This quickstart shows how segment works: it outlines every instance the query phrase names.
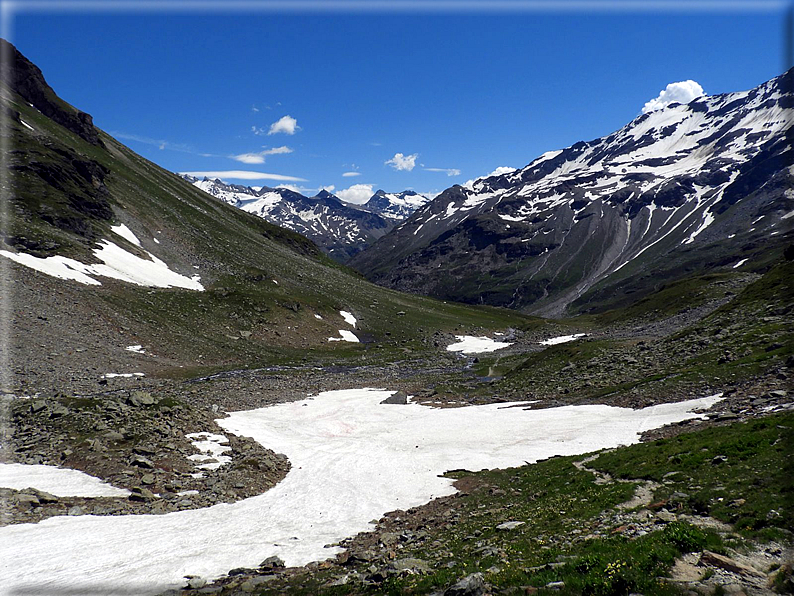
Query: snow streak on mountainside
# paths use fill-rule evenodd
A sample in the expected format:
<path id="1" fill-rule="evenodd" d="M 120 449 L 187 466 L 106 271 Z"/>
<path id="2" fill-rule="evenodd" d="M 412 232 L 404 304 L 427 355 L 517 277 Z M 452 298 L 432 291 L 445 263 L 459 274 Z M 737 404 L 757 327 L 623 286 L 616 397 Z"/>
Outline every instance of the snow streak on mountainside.
<path id="1" fill-rule="evenodd" d="M 702 269 L 734 264 L 759 234 L 773 244 L 791 232 L 792 221 L 783 218 L 794 209 L 791 124 L 794 117 L 793 70 L 750 91 L 701 97 L 687 104 L 676 104 L 642 115 L 609 136 L 543 154 L 523 169 L 474 181 L 470 186 L 452 186 L 350 263 L 372 279 L 398 289 L 463 300 L 523 308 L 546 314 L 557 314 L 586 293 L 617 284 L 633 283 L 657 270 L 688 266 L 699 259 Z"/>
<path id="2" fill-rule="evenodd" d="M 227 203 L 263 218 L 270 222 L 299 233 L 311 239 L 334 259 L 343 262 L 392 229 L 396 221 L 402 220 L 426 202 L 426 198 L 409 191 L 397 194 L 387 194 L 379 190 L 365 206 L 361 207 L 343 202 L 334 195 L 324 190 L 310 198 L 288 189 L 263 187 L 259 189 L 226 183 L 218 179 L 201 179 L 188 175 L 181 176 L 202 190 Z"/>

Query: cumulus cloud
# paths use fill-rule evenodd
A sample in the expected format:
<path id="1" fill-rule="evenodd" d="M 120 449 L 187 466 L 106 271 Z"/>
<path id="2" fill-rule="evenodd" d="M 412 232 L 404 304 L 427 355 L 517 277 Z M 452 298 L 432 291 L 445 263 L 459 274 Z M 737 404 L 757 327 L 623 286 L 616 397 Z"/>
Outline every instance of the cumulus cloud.
<path id="1" fill-rule="evenodd" d="M 179 173 L 201 178 L 205 177 L 213 179 L 217 178 L 224 179 L 255 180 L 275 180 L 287 182 L 299 182 L 306 181 L 306 179 L 297 177 L 252 171 L 236 170 L 228 170 L 224 171 L 204 171 L 182 172 Z"/>
<path id="2" fill-rule="evenodd" d="M 451 177 L 460 175 L 461 171 L 455 168 L 423 168 L 424 171 L 435 172 L 442 172 L 446 174 Z"/>
<path id="3" fill-rule="evenodd" d="M 276 188 L 286 189 L 297 193 L 300 193 L 304 190 L 308 190 L 298 186 L 300 185 L 282 183 L 277 185 Z"/>
<path id="4" fill-rule="evenodd" d="M 347 171 L 349 172 L 344 172 L 342 175 L 342 177 L 354 177 L 362 175 L 359 173 L 361 172 L 351 171 Z"/>
<path id="5" fill-rule="evenodd" d="M 385 162 L 385 165 L 391 165 L 395 170 L 402 171 L 409 171 L 413 170 L 418 154 L 405 155 L 401 153 L 396 153 L 393 157 Z"/>
<path id="6" fill-rule="evenodd" d="M 292 149 L 286 146 L 279 147 L 271 148 L 260 152 L 245 153 L 237 155 L 231 155 L 230 158 L 243 163 L 250 164 L 260 164 L 265 163 L 266 156 L 271 155 L 293 153 Z"/>
<path id="7" fill-rule="evenodd" d="M 333 185 L 326 185 L 328 186 L 323 186 L 318 190 L 324 190 L 332 194 L 335 189 L 335 186 Z"/>
<path id="8" fill-rule="evenodd" d="M 704 95 L 704 91 L 700 84 L 692 80 L 685 80 L 687 81 L 674 82 L 667 85 L 665 89 L 661 91 L 657 97 L 647 102 L 642 109 L 643 114 L 664 108 L 670 104 L 675 103 L 680 103 L 685 104 L 700 96 Z"/>
<path id="9" fill-rule="evenodd" d="M 337 197 L 346 202 L 356 204 L 362 204 L 367 202 L 373 194 L 373 184 L 356 184 L 346 189 L 340 190 L 335 193 Z"/>
<path id="10" fill-rule="evenodd" d="M 297 120 L 289 115 L 281 117 L 277 122 L 272 123 L 267 133 L 268 135 L 281 134 L 293 135 L 300 128 L 297 124 Z"/>

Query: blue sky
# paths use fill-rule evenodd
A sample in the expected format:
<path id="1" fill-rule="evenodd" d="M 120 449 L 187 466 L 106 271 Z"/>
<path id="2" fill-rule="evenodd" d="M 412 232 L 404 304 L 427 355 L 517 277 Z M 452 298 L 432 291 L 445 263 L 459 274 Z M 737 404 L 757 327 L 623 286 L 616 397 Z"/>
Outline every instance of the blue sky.
<path id="1" fill-rule="evenodd" d="M 89 10 L 49 12 L 24 2 L 14 16 L 9 38 L 40 68 L 59 96 L 94 116 L 95 123 L 149 159 L 170 170 L 198 172 L 251 171 L 285 177 L 243 181 L 247 184 L 275 186 L 286 181 L 310 196 L 323 186 L 350 200 L 359 201 L 377 188 L 435 193 L 503 166 L 522 167 L 544 152 L 606 135 L 628 122 L 669 83 L 692 79 L 709 94 L 749 89 L 783 72 L 786 4 L 761 2 L 729 10 L 720 2 L 696 11 L 683 9 L 621 10 L 619 3 L 586 10 L 566 10 L 563 1 L 543 10 L 526 9 L 495 12 L 443 9 L 435 11 L 303 11 L 287 13 L 256 8 L 225 12 L 217 8 L 151 12 L 108 9 L 110 2 Z M 226 181 L 244 182 L 227 173 Z"/>

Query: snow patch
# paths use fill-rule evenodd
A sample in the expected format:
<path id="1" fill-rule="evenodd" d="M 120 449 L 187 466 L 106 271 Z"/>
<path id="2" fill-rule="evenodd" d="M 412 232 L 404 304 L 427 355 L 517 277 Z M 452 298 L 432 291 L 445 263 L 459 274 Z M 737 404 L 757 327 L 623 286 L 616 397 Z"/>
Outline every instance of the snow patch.
<path id="1" fill-rule="evenodd" d="M 354 343 L 360 343 L 360 341 L 355 334 L 348 330 L 339 330 L 340 337 L 329 337 L 328 342 L 343 341 Z"/>
<path id="2" fill-rule="evenodd" d="M 141 243 L 135 234 L 124 224 L 120 224 L 117 226 L 112 226 L 110 230 L 136 246 L 141 247 Z"/>
<path id="3" fill-rule="evenodd" d="M 133 373 L 109 373 L 103 374 L 101 378 L 105 379 L 116 378 L 125 378 L 142 377 L 146 375 L 141 372 L 135 372 Z"/>
<path id="4" fill-rule="evenodd" d="M 31 488 L 50 493 L 59 497 L 125 497 L 129 495 L 130 491 L 112 486 L 95 477 L 76 470 L 38 464 L 34 465 L 14 463 L 0 463 L 0 487 L 18 490 Z"/>
<path id="5" fill-rule="evenodd" d="M 205 470 L 214 470 L 232 461 L 231 456 L 222 455 L 232 450 L 230 446 L 223 444 L 228 442 L 228 438 L 224 435 L 207 432 L 198 432 L 185 435 L 201 453 L 188 456 L 191 461 L 200 462 L 196 467 Z"/>
<path id="6" fill-rule="evenodd" d="M 747 259 L 749 258 L 745 258 L 736 263 L 732 268 L 735 269 L 740 267 L 749 260 Z"/>
<path id="7" fill-rule="evenodd" d="M 508 347 L 513 344 L 506 342 L 499 342 L 484 336 L 479 337 L 458 335 L 456 336 L 457 342 L 449 345 L 446 349 L 452 352 L 460 352 L 464 354 L 491 352 Z"/>
<path id="8" fill-rule="evenodd" d="M 574 335 L 559 336 L 547 339 L 540 342 L 540 345 L 549 346 L 570 342 L 585 336 L 586 334 L 583 333 L 573 334 Z"/>
<path id="9" fill-rule="evenodd" d="M 125 350 L 136 353 L 140 354 L 144 354 L 146 353 L 142 345 L 132 345 L 126 347 Z"/>
<path id="10" fill-rule="evenodd" d="M 95 256 L 104 263 L 88 265 L 74 259 L 61 256 L 41 258 L 25 253 L 15 253 L 0 249 L 0 255 L 25 266 L 59 279 L 72 280 L 88 285 L 102 285 L 91 275 L 106 277 L 142 286 L 167 288 L 174 287 L 200 291 L 205 290 L 199 281 L 201 276 L 186 277 L 171 270 L 166 263 L 149 253 L 150 260 L 139 257 L 106 240 L 101 240 L 99 248 L 93 250 Z"/>
<path id="11" fill-rule="evenodd" d="M 32 131 L 36 132 L 35 131 L 35 129 L 23 120 L 20 120 L 21 124 Z"/>
<path id="12" fill-rule="evenodd" d="M 353 315 L 352 313 L 345 311 L 339 311 L 341 316 L 342 316 L 345 321 L 346 322 L 355 328 L 356 326 L 357 320 Z"/>

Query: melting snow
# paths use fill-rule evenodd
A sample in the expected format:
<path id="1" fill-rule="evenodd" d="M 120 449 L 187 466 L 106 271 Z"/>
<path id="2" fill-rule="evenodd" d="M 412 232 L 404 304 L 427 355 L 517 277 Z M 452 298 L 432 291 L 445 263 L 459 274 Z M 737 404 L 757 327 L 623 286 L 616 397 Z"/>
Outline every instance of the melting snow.
<path id="1" fill-rule="evenodd" d="M 214 470 L 232 461 L 231 456 L 222 455 L 225 453 L 231 451 L 231 447 L 222 443 L 228 443 L 227 437 L 220 434 L 215 434 L 208 432 L 198 432 L 185 435 L 201 453 L 191 455 L 187 458 L 196 462 L 203 462 L 196 465 L 197 468 L 207 470 Z"/>
<path id="2" fill-rule="evenodd" d="M 264 494 L 233 503 L 160 515 L 52 517 L 37 524 L 12 525 L 0 528 L 0 565 L 3 569 L 3 595 L 35 590 L 39 593 L 64 591 L 112 595 L 153 594 L 183 586 L 186 573 L 214 579 L 237 567 L 255 567 L 268 556 L 280 556 L 289 567 L 332 557 L 342 549 L 325 546 L 373 527 L 369 522 L 389 511 L 418 506 L 433 498 L 454 493 L 453 479 L 438 477 L 448 469 L 474 470 L 516 466 L 557 455 L 573 455 L 638 442 L 641 432 L 701 415 L 694 413 L 721 400 L 716 396 L 636 410 L 598 405 L 572 406 L 534 410 L 496 404 L 450 409 L 428 408 L 417 404 L 387 405 L 379 403 L 394 392 L 369 389 L 324 392 L 312 399 L 232 414 L 217 422 L 231 433 L 252 437 L 264 446 L 285 452 L 293 465 L 285 480 Z"/>
<path id="3" fill-rule="evenodd" d="M 355 328 L 356 326 L 357 319 L 349 312 L 345 311 L 340 311 L 340 314 L 346 322 Z"/>
<path id="4" fill-rule="evenodd" d="M 490 338 L 484 336 L 480 337 L 458 335 L 454 337 L 460 341 L 447 346 L 447 351 L 460 352 L 466 354 L 491 352 L 508 347 L 513 344 L 506 342 L 498 342 Z"/>
<path id="5" fill-rule="evenodd" d="M 141 354 L 145 354 L 145 350 L 144 350 L 142 345 L 130 345 L 132 346 L 128 346 L 125 348 L 128 352 L 129 351 Z"/>
<path id="6" fill-rule="evenodd" d="M 141 372 L 136 372 L 132 373 L 107 373 L 102 375 L 102 378 L 124 378 L 141 377 L 146 376 Z"/>
<path id="7" fill-rule="evenodd" d="M 141 246 L 139 239 L 135 235 L 126 225 L 122 224 L 116 226 L 112 226 L 111 229 L 113 232 L 127 240 L 131 243 L 137 246 Z"/>
<path id="8" fill-rule="evenodd" d="M 94 249 L 94 255 L 104 263 L 88 265 L 74 259 L 61 256 L 41 258 L 25 253 L 16 253 L 0 250 L 1 255 L 23 265 L 59 279 L 73 280 L 88 285 L 102 285 L 90 275 L 107 277 L 142 286 L 167 288 L 172 287 L 203 291 L 199 276 L 187 277 L 170 270 L 167 264 L 148 253 L 151 260 L 144 259 L 125 250 L 117 245 L 106 240 L 101 240 L 100 248 Z"/>
<path id="9" fill-rule="evenodd" d="M 33 131 L 35 131 L 35 129 L 23 120 L 20 120 L 21 124 L 25 126 L 27 128 Z"/>
<path id="10" fill-rule="evenodd" d="M 77 470 L 45 465 L 33 465 L 14 463 L 0 463 L 0 487 L 21 490 L 32 488 L 53 494 L 59 497 L 126 497 L 131 493 L 127 490 L 115 487 L 104 482 L 97 478 Z"/>
<path id="11" fill-rule="evenodd" d="M 344 341 L 354 343 L 360 343 L 360 341 L 355 334 L 348 330 L 339 330 L 340 337 L 329 337 L 328 340 L 332 342 L 337 341 Z"/>
<path id="12" fill-rule="evenodd" d="M 540 342 L 540 345 L 548 346 L 560 344 L 570 342 L 585 336 L 587 334 L 581 333 L 570 335 L 560 336 L 547 339 Z"/>
<path id="13" fill-rule="evenodd" d="M 736 269 L 737 268 L 741 267 L 742 265 L 748 261 L 748 258 L 745 258 L 736 263 L 732 268 Z"/>

